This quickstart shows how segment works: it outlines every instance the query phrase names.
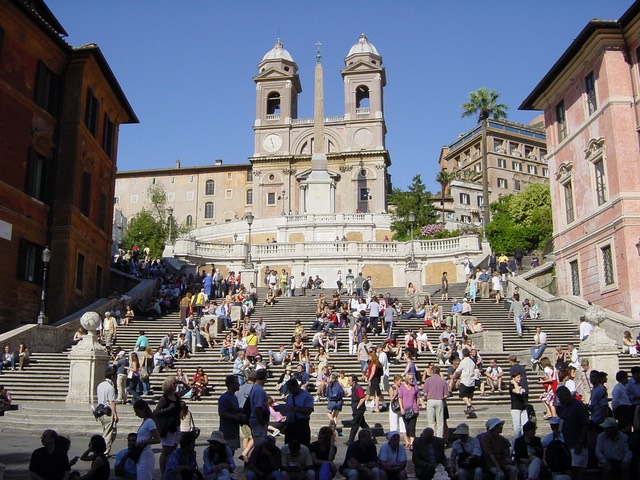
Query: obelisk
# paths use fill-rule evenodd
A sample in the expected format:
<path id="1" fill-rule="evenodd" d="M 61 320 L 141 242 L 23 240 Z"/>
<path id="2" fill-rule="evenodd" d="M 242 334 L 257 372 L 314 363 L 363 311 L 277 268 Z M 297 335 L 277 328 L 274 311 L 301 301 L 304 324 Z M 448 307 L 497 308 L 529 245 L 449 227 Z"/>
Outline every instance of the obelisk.
<path id="1" fill-rule="evenodd" d="M 333 182 L 328 171 L 327 156 L 325 150 L 324 121 L 323 78 L 323 73 L 320 50 L 321 43 L 317 42 L 317 48 L 315 74 L 314 111 L 314 138 L 311 165 L 311 171 L 306 182 L 306 195 L 305 204 L 307 213 L 335 213 L 334 189 Z"/>

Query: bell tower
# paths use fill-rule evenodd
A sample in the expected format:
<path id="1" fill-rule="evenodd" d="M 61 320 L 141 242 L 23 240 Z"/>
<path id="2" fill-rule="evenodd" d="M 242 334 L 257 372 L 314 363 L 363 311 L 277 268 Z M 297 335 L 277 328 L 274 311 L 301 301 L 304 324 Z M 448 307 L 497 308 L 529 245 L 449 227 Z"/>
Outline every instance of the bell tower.
<path id="1" fill-rule="evenodd" d="M 259 73 L 253 78 L 256 85 L 256 116 L 254 124 L 255 143 L 254 156 L 261 156 L 286 153 L 289 149 L 288 128 L 297 115 L 298 96 L 302 90 L 298 74 L 298 66 L 278 38 L 273 48 L 265 54 L 258 66 Z"/>

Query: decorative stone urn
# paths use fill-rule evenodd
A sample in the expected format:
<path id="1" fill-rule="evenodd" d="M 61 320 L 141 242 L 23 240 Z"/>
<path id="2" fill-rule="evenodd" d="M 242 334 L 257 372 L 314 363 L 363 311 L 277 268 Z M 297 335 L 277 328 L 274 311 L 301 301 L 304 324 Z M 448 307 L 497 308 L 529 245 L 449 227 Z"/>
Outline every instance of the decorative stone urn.
<path id="1" fill-rule="evenodd" d="M 585 310 L 585 320 L 594 326 L 587 340 L 581 342 L 578 350 L 580 358 L 589 360 L 590 364 L 590 369 L 607 372 L 608 376 L 607 388 L 608 386 L 609 393 L 616 384 L 615 376 L 619 368 L 619 360 L 618 362 L 619 349 L 617 343 L 607 335 L 606 330 L 601 326 L 607 318 L 606 310 L 600 306 L 592 305 Z"/>
<path id="2" fill-rule="evenodd" d="M 106 348 L 99 343 L 95 333 L 102 320 L 100 315 L 96 312 L 87 312 L 82 315 L 80 322 L 82 326 L 87 332 L 77 345 L 73 347 L 69 356 L 71 362 L 69 376 L 69 389 L 66 399 L 66 403 L 86 403 L 95 404 L 96 386 L 105 379 L 104 374 L 109 362 L 109 356 Z"/>

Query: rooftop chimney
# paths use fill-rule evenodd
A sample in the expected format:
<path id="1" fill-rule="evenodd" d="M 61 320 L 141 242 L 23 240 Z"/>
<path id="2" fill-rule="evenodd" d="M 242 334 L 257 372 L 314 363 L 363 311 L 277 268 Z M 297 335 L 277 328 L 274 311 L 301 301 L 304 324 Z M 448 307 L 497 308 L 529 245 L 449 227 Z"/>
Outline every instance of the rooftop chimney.
<path id="1" fill-rule="evenodd" d="M 181 167 L 181 163 L 179 159 L 176 159 L 175 163 L 175 167 L 176 169 L 180 169 Z"/>

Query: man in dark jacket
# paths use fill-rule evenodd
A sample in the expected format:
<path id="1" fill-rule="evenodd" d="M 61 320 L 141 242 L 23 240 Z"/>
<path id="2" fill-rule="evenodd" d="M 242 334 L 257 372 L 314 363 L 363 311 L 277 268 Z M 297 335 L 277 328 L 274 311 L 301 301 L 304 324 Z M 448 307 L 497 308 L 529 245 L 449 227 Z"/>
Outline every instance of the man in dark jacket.
<path id="1" fill-rule="evenodd" d="M 517 467 L 524 476 L 525 472 L 529 480 L 538 480 L 543 466 L 543 449 L 540 437 L 536 437 L 536 423 L 529 421 L 522 426 L 523 435 L 515 440 L 514 447 L 514 455 Z"/>
<path id="2" fill-rule="evenodd" d="M 447 465 L 445 453 L 444 440 L 434 436 L 434 430 L 431 428 L 425 428 L 417 439 L 413 443 L 413 449 L 412 460 L 414 464 L 416 477 L 419 480 L 431 480 L 435 473 L 438 464 Z"/>

